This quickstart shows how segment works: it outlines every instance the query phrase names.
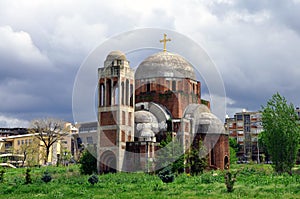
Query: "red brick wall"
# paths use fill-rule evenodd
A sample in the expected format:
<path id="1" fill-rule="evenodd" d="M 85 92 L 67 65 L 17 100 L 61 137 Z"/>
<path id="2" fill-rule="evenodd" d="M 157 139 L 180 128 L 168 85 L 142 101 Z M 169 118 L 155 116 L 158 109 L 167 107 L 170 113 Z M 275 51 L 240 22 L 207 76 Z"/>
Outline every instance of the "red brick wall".
<path id="1" fill-rule="evenodd" d="M 101 126 L 112 125 L 116 125 L 116 111 L 111 111 L 107 112 L 101 112 L 100 115 L 100 124 Z"/>
<path id="2" fill-rule="evenodd" d="M 117 137 L 116 130 L 105 130 L 101 132 L 100 133 L 100 146 L 103 147 L 115 146 L 116 144 Z"/>
<path id="3" fill-rule="evenodd" d="M 121 141 L 123 142 L 127 141 L 125 139 L 125 131 L 122 130 L 121 133 Z"/>
<path id="4" fill-rule="evenodd" d="M 193 83 L 191 83 L 189 79 L 177 79 L 176 84 L 176 90 L 172 91 L 172 81 L 166 80 L 163 78 L 155 78 L 155 81 L 151 83 L 151 88 L 150 92 L 146 92 L 146 85 L 148 81 L 146 79 L 142 84 L 141 80 L 136 80 L 136 92 L 135 90 L 136 98 L 135 97 L 136 103 L 143 102 L 154 102 L 166 106 L 170 111 L 174 119 L 175 118 L 182 118 L 184 110 L 189 104 L 194 103 L 201 103 L 201 85 L 199 81 L 197 84 L 194 84 L 194 92 L 193 89 Z"/>
<path id="5" fill-rule="evenodd" d="M 154 82 L 151 83 L 151 91 L 146 93 L 146 88 L 147 80 L 143 81 L 145 82 L 141 84 L 141 80 L 136 80 L 136 88 L 135 93 L 136 97 L 135 99 L 136 103 L 143 102 L 155 102 L 161 104 L 165 106 L 169 109 L 172 114 L 173 118 L 182 118 L 183 113 L 188 104 L 195 103 L 201 103 L 201 90 L 200 86 L 202 85 L 198 81 L 197 84 L 194 84 L 194 92 L 193 89 L 193 85 L 189 79 L 178 79 L 176 82 L 176 90 L 174 91 L 171 90 L 172 81 L 166 80 L 163 78 L 156 78 Z M 194 93 L 198 92 L 198 94 Z"/>

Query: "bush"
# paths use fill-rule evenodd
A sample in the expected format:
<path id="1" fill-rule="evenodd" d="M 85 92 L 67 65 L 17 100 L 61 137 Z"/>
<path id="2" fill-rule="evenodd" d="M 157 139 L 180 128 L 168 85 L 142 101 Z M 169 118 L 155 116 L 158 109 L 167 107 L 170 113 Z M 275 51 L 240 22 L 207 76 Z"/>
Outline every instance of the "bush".
<path id="1" fill-rule="evenodd" d="M 173 171 L 172 173 L 172 168 L 168 166 L 169 167 L 166 167 L 162 170 L 160 171 L 158 175 L 161 180 L 165 183 L 169 183 L 174 181 L 175 177 Z"/>
<path id="2" fill-rule="evenodd" d="M 98 183 L 99 180 L 97 175 L 94 174 L 92 175 L 88 178 L 88 182 L 93 185 L 97 183 Z"/>
<path id="3" fill-rule="evenodd" d="M 85 174 L 90 175 L 94 173 L 97 173 L 97 159 L 91 154 L 89 150 L 85 149 L 79 161 L 80 165 L 80 172 L 81 174 Z"/>
<path id="4" fill-rule="evenodd" d="M 3 170 L 1 170 L 0 173 L 0 182 L 1 184 L 4 180 L 4 175 L 5 171 Z"/>
<path id="5" fill-rule="evenodd" d="M 31 170 L 28 168 L 26 169 L 25 180 L 25 184 L 31 184 L 32 182 L 31 176 L 30 173 Z"/>
<path id="6" fill-rule="evenodd" d="M 225 174 L 225 183 L 227 190 L 227 192 L 233 192 L 234 182 L 235 184 L 236 178 L 236 174 L 233 174 L 229 171 L 228 170 Z"/>
<path id="7" fill-rule="evenodd" d="M 50 182 L 52 179 L 51 175 L 49 174 L 50 173 L 46 171 L 41 179 L 43 181 L 46 183 Z"/>

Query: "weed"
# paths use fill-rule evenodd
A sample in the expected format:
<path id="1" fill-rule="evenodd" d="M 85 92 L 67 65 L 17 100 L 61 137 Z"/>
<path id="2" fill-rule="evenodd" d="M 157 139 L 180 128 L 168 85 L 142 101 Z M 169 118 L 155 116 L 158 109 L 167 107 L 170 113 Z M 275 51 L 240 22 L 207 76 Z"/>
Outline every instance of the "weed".
<path id="1" fill-rule="evenodd" d="M 51 175 L 49 174 L 50 173 L 46 171 L 41 179 L 43 181 L 46 183 L 50 182 L 52 179 Z"/>
<path id="2" fill-rule="evenodd" d="M 32 183 L 32 179 L 30 173 L 31 170 L 28 168 L 26 169 L 25 178 L 25 184 L 31 184 Z"/>
<path id="3" fill-rule="evenodd" d="M 92 175 L 88 178 L 88 182 L 93 185 L 97 183 L 98 183 L 99 180 L 97 175 L 94 174 Z"/>
<path id="4" fill-rule="evenodd" d="M 225 183 L 227 190 L 227 192 L 233 192 L 234 182 L 235 184 L 236 178 L 236 173 L 232 174 L 229 170 L 225 173 Z"/>
<path id="5" fill-rule="evenodd" d="M 5 171 L 3 170 L 1 170 L 0 173 L 0 182 L 1 184 L 4 180 L 4 175 Z"/>

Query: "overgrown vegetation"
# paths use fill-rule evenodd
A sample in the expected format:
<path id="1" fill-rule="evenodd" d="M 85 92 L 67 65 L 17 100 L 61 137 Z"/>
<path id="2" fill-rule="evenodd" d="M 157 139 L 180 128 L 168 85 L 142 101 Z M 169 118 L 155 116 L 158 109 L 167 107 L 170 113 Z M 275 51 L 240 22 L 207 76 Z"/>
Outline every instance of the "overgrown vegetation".
<path id="1" fill-rule="evenodd" d="M 170 168 L 172 173 L 178 174 L 183 173 L 185 169 L 193 175 L 197 175 L 203 172 L 207 165 L 206 150 L 202 142 L 200 140 L 197 146 L 191 146 L 184 154 L 183 148 L 179 142 L 176 137 L 172 137 L 171 133 L 168 133 L 166 139 L 160 143 L 160 148 L 161 148 L 158 152 L 158 157 L 156 161 L 156 169 L 159 171 L 166 167 Z"/>
<path id="2" fill-rule="evenodd" d="M 161 179 L 156 175 L 151 175 L 143 173 L 120 173 L 97 175 L 99 181 L 92 186 L 88 181 L 90 175 L 81 175 L 79 169 L 79 165 L 71 165 L 68 167 L 60 167 L 52 166 L 37 168 L 31 168 L 32 184 L 24 185 L 25 168 L 11 169 L 6 169 L 4 182 L 0 184 L 0 198 L 6 199 L 9 198 L 19 198 L 26 199 L 39 198 L 43 199 L 62 198 L 143 198 L 208 198 L 269 198 L 299 198 L 300 192 L 300 167 L 293 169 L 294 175 L 279 175 L 275 173 L 270 165 L 242 165 L 238 164 L 231 167 L 231 172 L 237 172 L 236 181 L 234 185 L 234 192 L 228 193 L 225 184 L 225 172 L 217 170 L 215 171 L 205 171 L 200 175 L 179 174 L 172 183 L 163 183 Z M 49 183 L 42 183 L 41 178 L 46 170 L 53 177 Z"/>

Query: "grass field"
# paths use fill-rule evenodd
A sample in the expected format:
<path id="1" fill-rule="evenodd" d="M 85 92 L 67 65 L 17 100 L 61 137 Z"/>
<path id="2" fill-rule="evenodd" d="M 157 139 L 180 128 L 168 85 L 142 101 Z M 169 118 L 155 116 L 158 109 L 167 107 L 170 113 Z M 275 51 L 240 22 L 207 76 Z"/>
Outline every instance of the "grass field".
<path id="1" fill-rule="evenodd" d="M 234 192 L 227 193 L 224 181 L 224 173 L 221 171 L 210 171 L 198 176 L 191 176 L 184 174 L 178 175 L 173 183 L 165 184 L 156 176 L 142 173 L 123 173 L 100 175 L 98 184 L 93 185 L 89 184 L 87 180 L 89 176 L 80 175 L 78 167 L 75 165 L 67 167 L 53 167 L 31 168 L 32 184 L 25 185 L 25 168 L 13 169 L 5 169 L 4 182 L 0 183 L 0 198 L 14 198 L 18 199 L 27 198 L 94 198 L 270 198 L 300 198 L 300 176 L 299 171 L 295 170 L 294 176 L 284 175 L 275 175 L 269 165 L 237 165 L 233 166 L 232 171 L 237 173 L 237 180 L 234 187 Z M 51 174 L 53 180 L 47 184 L 40 179 L 46 170 Z"/>

